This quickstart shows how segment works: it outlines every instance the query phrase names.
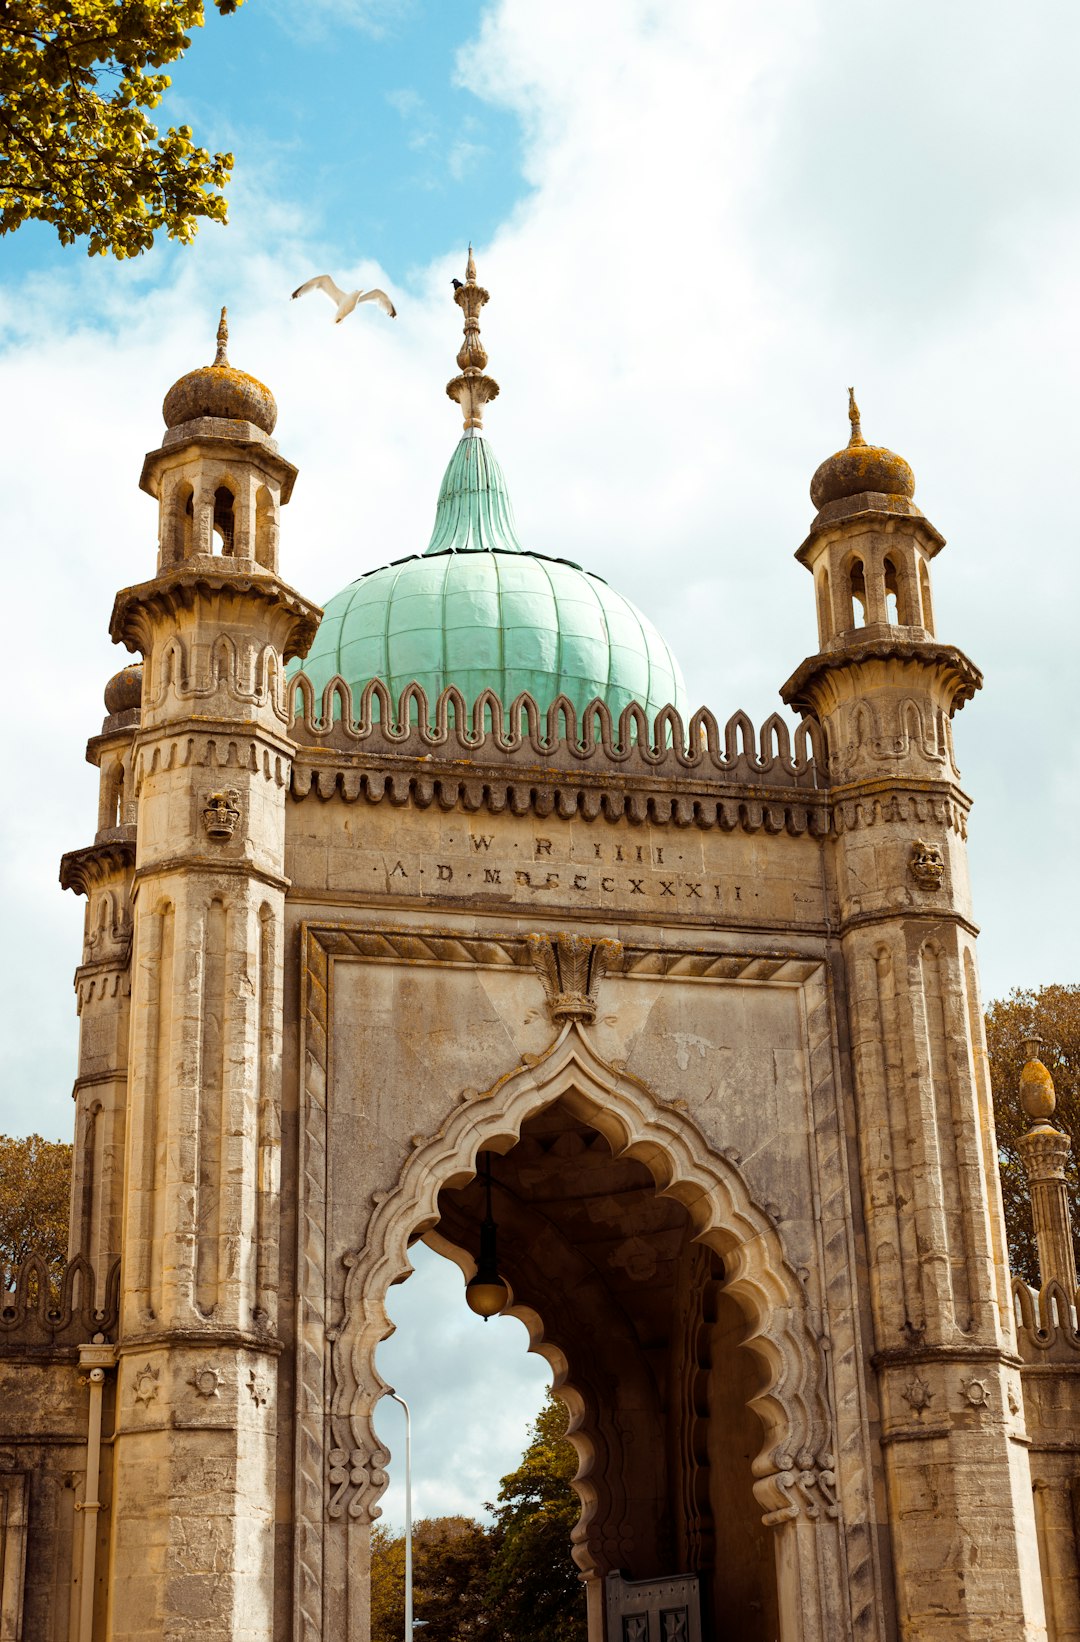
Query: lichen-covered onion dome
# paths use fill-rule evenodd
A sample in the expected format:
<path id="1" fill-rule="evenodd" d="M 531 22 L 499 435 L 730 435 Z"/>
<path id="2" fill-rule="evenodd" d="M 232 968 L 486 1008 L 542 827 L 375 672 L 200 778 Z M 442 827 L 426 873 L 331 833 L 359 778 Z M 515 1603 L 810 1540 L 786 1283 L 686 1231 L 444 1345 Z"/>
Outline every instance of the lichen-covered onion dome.
<path id="1" fill-rule="evenodd" d="M 505 705 L 527 690 L 544 710 L 562 692 L 580 711 L 597 696 L 616 714 L 636 701 L 652 716 L 668 703 L 685 712 L 685 690 L 679 665 L 652 622 L 600 578 L 567 561 L 525 551 L 518 538 L 503 473 L 488 442 L 472 427 L 457 445 L 442 482 L 432 536 L 425 553 L 367 573 L 329 600 L 316 640 L 302 667 L 319 693 L 336 673 L 347 679 L 355 697 L 374 676 L 385 680 L 396 699 L 411 680 L 420 683 L 432 704 L 442 690 L 453 683 L 470 704 L 487 687 L 495 691 Z"/>
<path id="2" fill-rule="evenodd" d="M 140 707 L 141 703 L 144 667 L 140 661 L 128 665 L 115 674 L 106 684 L 104 694 L 104 703 L 108 714 L 113 715 Z"/>
<path id="3" fill-rule="evenodd" d="M 277 417 L 276 401 L 270 390 L 256 378 L 230 365 L 227 356 L 227 314 L 223 307 L 217 335 L 217 352 L 214 364 L 195 369 L 179 379 L 168 391 L 162 406 L 164 420 L 169 429 L 196 419 L 211 418 L 249 422 L 268 435 L 273 433 Z"/>
<path id="4" fill-rule="evenodd" d="M 868 444 L 862 436 L 860 416 L 853 389 L 849 389 L 849 417 L 851 424 L 851 436 L 847 446 L 821 463 L 813 475 L 810 488 L 811 499 L 819 511 L 829 503 L 868 492 L 912 499 L 915 488 L 915 477 L 912 469 L 905 459 L 887 448 Z"/>

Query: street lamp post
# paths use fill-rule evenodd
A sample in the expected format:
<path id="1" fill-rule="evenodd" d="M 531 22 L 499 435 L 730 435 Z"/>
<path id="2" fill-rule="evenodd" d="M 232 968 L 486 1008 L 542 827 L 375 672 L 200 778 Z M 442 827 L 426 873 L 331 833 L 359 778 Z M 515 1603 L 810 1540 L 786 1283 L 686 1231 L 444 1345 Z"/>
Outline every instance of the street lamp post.
<path id="1" fill-rule="evenodd" d="M 412 1511 L 411 1486 L 411 1415 L 408 1402 L 389 1387 L 387 1394 L 403 1408 L 405 1420 L 405 1482 L 404 1486 L 405 1498 L 405 1615 L 404 1634 L 405 1642 L 412 1642 L 414 1627 L 413 1610 Z"/>

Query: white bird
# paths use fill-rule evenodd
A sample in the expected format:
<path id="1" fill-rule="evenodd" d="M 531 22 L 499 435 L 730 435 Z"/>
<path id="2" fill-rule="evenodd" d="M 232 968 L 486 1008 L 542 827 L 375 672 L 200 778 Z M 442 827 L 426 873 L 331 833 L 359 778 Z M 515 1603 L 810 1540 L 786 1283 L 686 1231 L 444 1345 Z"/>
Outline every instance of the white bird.
<path id="1" fill-rule="evenodd" d="M 385 292 L 376 288 L 367 291 L 357 290 L 348 293 L 339 288 L 330 275 L 321 275 L 308 280 L 292 293 L 293 300 L 314 289 L 322 290 L 338 306 L 334 322 L 339 323 L 352 312 L 359 303 L 373 301 L 391 318 L 396 317 L 396 309 Z"/>

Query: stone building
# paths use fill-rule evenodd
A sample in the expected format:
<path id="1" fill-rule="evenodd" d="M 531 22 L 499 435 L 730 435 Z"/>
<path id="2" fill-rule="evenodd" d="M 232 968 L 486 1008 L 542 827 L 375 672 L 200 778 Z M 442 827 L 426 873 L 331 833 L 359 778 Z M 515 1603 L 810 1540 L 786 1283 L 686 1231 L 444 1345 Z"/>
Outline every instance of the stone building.
<path id="1" fill-rule="evenodd" d="M 17 1276 L 0 1319 L 0 1637 L 35 1642 L 366 1642 L 368 1545 L 389 1459 L 373 1430 L 387 1289 L 409 1272 L 409 1243 L 421 1236 L 474 1277 L 486 1220 L 497 1225 L 497 1274 L 483 1261 L 473 1303 L 512 1307 L 569 1406 L 582 1509 L 574 1540 L 593 1642 L 695 1637 L 792 1642 L 1080 1641 L 1076 1530 L 1080 1499 L 1080 1357 L 1072 1253 L 1051 1085 L 1035 1054 L 1025 1072 L 1029 1160 L 1044 1287 L 1014 1283 L 1006 1258 L 965 852 L 968 805 L 954 765 L 952 718 L 980 686 L 978 669 L 933 629 L 931 568 L 944 540 L 917 507 L 908 463 L 863 439 L 853 400 L 850 442 L 813 475 L 814 520 L 801 548 L 810 653 L 779 692 L 802 721 L 689 713 L 678 668 L 652 623 L 586 569 L 528 551 L 481 421 L 497 390 L 479 336 L 480 288 L 470 253 L 458 374 L 447 387 L 465 415 L 426 551 L 365 575 L 320 611 L 279 573 L 279 520 L 296 475 L 273 441 L 274 398 L 225 356 L 175 383 L 140 483 L 159 506 L 158 562 L 114 600 L 111 634 L 142 659 L 113 678 L 88 756 L 101 772 L 97 834 L 62 861 L 62 883 L 86 897 L 70 1260 L 59 1294 L 32 1260 Z"/>

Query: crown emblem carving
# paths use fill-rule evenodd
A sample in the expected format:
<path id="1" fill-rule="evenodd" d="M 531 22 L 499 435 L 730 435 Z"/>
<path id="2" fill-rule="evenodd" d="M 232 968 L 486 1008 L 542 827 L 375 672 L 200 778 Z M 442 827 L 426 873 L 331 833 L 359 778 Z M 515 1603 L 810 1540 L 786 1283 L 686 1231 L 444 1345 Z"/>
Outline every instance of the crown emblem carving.
<path id="1" fill-rule="evenodd" d="M 554 936 L 530 934 L 527 938 L 529 956 L 544 985 L 552 1020 L 556 1022 L 575 1020 L 591 1023 L 596 1018 L 598 989 L 601 979 L 621 955 L 622 945 L 618 940 L 561 932 Z"/>
<path id="2" fill-rule="evenodd" d="M 208 793 L 203 813 L 204 829 L 210 838 L 219 841 L 232 838 L 240 819 L 240 796 L 236 790 L 231 788 Z"/>

